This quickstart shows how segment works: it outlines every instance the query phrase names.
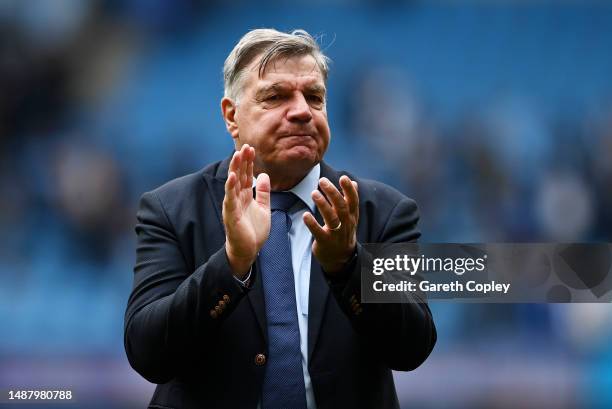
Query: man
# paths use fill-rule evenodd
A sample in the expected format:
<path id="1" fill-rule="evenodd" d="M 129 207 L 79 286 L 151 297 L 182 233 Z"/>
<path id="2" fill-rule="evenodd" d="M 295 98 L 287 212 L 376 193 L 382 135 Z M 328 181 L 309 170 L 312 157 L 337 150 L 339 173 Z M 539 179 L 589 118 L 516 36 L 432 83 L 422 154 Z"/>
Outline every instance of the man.
<path id="1" fill-rule="evenodd" d="M 400 304 L 361 304 L 360 264 L 370 256 L 359 243 L 416 241 L 420 234 L 416 227 L 418 217 L 415 203 L 384 184 L 356 178 L 333 169 L 322 161 L 330 140 L 326 109 L 327 60 L 310 34 L 300 30 L 288 34 L 265 28 L 248 32 L 229 55 L 224 66 L 225 95 L 221 102 L 223 117 L 237 149 L 232 157 L 173 181 L 143 195 L 137 217 L 138 246 L 133 289 L 126 312 L 125 347 L 131 366 L 149 381 L 159 384 L 150 403 L 151 408 L 398 408 L 391 370 L 413 370 L 425 360 L 436 342 L 436 333 L 431 314 L 424 301 Z"/>

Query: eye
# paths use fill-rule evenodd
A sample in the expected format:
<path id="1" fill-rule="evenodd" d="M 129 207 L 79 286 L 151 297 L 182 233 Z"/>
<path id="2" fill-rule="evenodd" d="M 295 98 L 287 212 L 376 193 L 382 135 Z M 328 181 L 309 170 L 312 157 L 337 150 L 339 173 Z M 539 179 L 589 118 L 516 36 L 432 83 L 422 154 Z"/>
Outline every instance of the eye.
<path id="1" fill-rule="evenodd" d="M 264 102 L 272 103 L 276 103 L 281 102 L 287 99 L 286 95 L 282 93 L 273 93 L 275 94 L 270 94 L 264 98 Z"/>
<path id="2" fill-rule="evenodd" d="M 315 104 L 323 104 L 324 100 L 325 99 L 321 96 L 316 94 L 312 94 L 307 96 L 307 100 Z"/>

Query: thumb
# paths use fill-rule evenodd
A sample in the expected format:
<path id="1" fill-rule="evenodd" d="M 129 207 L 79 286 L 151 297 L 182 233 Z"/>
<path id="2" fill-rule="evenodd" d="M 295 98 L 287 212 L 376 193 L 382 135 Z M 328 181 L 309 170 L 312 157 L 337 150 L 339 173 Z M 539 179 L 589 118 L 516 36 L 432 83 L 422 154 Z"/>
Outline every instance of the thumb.
<path id="1" fill-rule="evenodd" d="M 270 193 L 271 189 L 270 180 L 269 176 L 265 173 L 261 173 L 257 176 L 256 185 L 256 200 L 259 205 L 265 206 L 268 210 L 270 207 Z"/>

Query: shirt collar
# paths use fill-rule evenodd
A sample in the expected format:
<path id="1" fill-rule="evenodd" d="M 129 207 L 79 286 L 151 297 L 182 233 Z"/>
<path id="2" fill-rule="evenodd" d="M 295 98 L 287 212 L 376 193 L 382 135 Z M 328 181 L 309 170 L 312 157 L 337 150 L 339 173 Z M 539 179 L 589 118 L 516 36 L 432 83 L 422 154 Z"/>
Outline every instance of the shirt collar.
<path id="1" fill-rule="evenodd" d="M 313 214 L 316 210 L 314 201 L 311 197 L 311 191 L 318 189 L 318 183 L 320 176 L 320 164 L 316 164 L 309 172 L 299 183 L 288 191 L 295 194 L 310 210 Z M 253 181 L 253 187 L 257 186 L 256 185 L 256 179 L 254 176 Z"/>
<path id="2" fill-rule="evenodd" d="M 313 214 L 316 210 L 314 201 L 311 196 L 312 191 L 318 189 L 318 183 L 320 176 L 320 164 L 316 164 L 302 180 L 295 186 L 291 189 L 289 191 L 293 193 L 305 203 Z"/>

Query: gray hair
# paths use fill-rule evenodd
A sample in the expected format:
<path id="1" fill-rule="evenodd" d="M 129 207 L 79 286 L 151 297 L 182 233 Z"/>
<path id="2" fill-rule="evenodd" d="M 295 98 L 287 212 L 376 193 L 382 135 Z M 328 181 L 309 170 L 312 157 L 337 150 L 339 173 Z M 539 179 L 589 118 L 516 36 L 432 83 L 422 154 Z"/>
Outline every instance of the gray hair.
<path id="1" fill-rule="evenodd" d="M 225 61 L 223 69 L 224 85 L 224 95 L 236 102 L 242 90 L 245 69 L 258 55 L 262 56 L 257 66 L 259 77 L 261 77 L 269 63 L 282 56 L 287 57 L 307 55 L 313 56 L 325 82 L 326 81 L 331 60 L 323 54 L 315 38 L 305 31 L 300 29 L 286 33 L 271 29 L 254 29 L 245 34 L 236 45 Z"/>

